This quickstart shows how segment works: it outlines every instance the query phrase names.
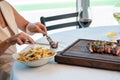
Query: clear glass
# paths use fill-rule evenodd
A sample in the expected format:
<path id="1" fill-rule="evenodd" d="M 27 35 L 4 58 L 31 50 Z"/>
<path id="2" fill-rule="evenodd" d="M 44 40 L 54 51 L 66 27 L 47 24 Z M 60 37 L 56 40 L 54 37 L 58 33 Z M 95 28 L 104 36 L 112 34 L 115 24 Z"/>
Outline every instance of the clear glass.
<path id="1" fill-rule="evenodd" d="M 91 25 L 92 19 L 91 9 L 89 7 L 86 9 L 81 10 L 81 11 L 78 16 L 79 16 L 79 22 L 81 26 L 85 28 L 88 27 L 89 27 L 90 23 Z"/>
<path id="2" fill-rule="evenodd" d="M 85 10 L 88 12 L 81 11 L 80 16 L 80 17 L 79 21 L 81 26 L 84 27 L 89 27 L 89 25 L 90 25 L 92 21 L 91 12 L 89 8 L 87 9 L 89 10 Z"/>
<path id="3" fill-rule="evenodd" d="M 115 3 L 113 11 L 113 15 L 115 19 L 116 19 L 119 24 L 120 22 L 120 1 L 117 1 L 117 3 Z"/>

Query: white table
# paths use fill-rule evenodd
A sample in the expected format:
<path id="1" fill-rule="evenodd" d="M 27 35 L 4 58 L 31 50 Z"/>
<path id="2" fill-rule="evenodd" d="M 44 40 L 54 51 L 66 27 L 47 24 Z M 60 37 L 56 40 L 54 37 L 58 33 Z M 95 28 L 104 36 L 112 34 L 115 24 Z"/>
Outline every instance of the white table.
<path id="1" fill-rule="evenodd" d="M 35 68 L 30 68 L 20 63 L 16 62 L 14 63 L 11 74 L 11 80 L 120 80 L 120 73 L 119 71 L 115 71 L 99 69 L 85 67 L 77 66 L 67 65 L 63 64 L 59 64 L 55 62 L 54 63 L 54 59 L 47 64 L 43 66 Z M 68 46 L 76 40 L 80 38 L 87 39 L 93 39 L 106 40 L 110 40 L 106 37 L 106 33 L 111 32 L 120 32 L 120 26 L 105 26 L 103 27 L 96 27 L 86 28 L 78 29 L 67 31 L 61 32 L 54 34 L 49 35 L 54 39 L 54 40 L 59 42 L 60 44 L 60 46 L 58 50 L 62 50 Z M 44 37 L 40 39 L 42 40 L 37 40 L 40 42 L 46 42 L 46 39 Z"/>

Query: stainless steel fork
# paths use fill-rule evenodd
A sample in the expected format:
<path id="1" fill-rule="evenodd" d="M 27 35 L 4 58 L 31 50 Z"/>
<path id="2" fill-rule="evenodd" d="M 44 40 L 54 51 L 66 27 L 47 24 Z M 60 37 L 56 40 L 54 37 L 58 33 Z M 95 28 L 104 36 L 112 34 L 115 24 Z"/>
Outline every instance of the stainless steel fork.
<path id="1" fill-rule="evenodd" d="M 56 48 L 54 49 L 58 48 L 58 42 L 54 42 L 51 37 L 46 34 L 47 35 L 45 35 L 49 43 L 51 48 Z"/>

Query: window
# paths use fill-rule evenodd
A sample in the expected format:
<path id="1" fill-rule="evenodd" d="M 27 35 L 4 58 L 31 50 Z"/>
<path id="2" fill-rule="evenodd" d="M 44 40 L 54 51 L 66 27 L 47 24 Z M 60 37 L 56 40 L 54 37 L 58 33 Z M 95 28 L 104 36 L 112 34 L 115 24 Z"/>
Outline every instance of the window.
<path id="1" fill-rule="evenodd" d="M 58 14 L 62 13 L 61 14 L 67 13 L 72 11 L 76 11 L 76 1 L 74 0 L 28 0 L 30 1 L 26 0 L 6 0 L 9 2 L 16 8 L 16 10 L 28 20 L 31 22 L 39 21 L 39 17 L 42 16 L 50 15 L 54 15 L 60 13 Z"/>
<path id="2" fill-rule="evenodd" d="M 90 0 L 90 4 L 92 12 L 93 20 L 92 26 L 98 26 L 113 25 L 117 25 L 118 23 L 113 16 L 113 11 L 115 3 L 116 3 L 120 0 Z"/>
<path id="3" fill-rule="evenodd" d="M 36 1 L 32 0 L 28 0 L 30 1 L 24 0 L 6 0 L 9 2 L 16 8 L 16 10 L 28 20 L 31 22 L 35 21 L 39 21 L 39 17 L 37 16 L 55 15 L 53 14 L 64 13 L 76 11 L 76 0 L 34 0 Z M 93 20 L 91 25 L 89 26 L 94 27 L 99 26 L 112 25 L 116 25 L 119 23 L 114 19 L 113 14 L 113 5 L 119 1 L 120 0 L 88 0 L 90 1 L 90 5 L 91 9 L 92 17 Z M 78 1 L 82 1 L 80 0 L 79 0 Z M 79 2 L 77 3 L 80 4 Z M 87 0 L 83 0 L 85 1 Z M 79 7 L 80 9 L 80 6 Z"/>

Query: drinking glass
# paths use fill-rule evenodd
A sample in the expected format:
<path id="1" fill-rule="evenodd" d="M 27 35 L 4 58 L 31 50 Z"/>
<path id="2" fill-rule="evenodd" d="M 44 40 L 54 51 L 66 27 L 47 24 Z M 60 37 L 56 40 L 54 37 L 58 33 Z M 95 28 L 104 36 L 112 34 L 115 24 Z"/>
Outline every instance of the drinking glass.
<path id="1" fill-rule="evenodd" d="M 80 25 L 85 28 L 85 27 L 89 27 L 90 23 L 91 25 L 92 19 L 88 17 L 81 17 L 79 21 Z"/>
<path id="2" fill-rule="evenodd" d="M 113 13 L 114 18 L 116 19 L 119 24 L 120 22 L 120 1 L 117 0 L 117 3 L 115 3 Z"/>
<path id="3" fill-rule="evenodd" d="M 92 16 L 90 7 L 86 7 L 82 9 L 78 16 L 79 18 L 79 23 L 82 27 L 86 28 L 87 26 L 88 28 L 92 21 Z"/>

